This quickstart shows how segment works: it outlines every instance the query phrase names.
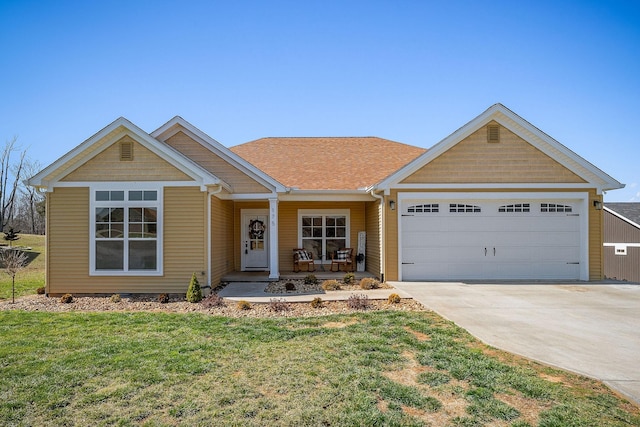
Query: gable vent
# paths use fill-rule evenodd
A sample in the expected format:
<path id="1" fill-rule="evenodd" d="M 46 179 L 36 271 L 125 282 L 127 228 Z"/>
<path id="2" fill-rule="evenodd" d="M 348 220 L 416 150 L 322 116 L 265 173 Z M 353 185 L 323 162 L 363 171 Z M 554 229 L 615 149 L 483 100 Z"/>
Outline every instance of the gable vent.
<path id="1" fill-rule="evenodd" d="M 500 126 L 496 125 L 489 125 L 487 128 L 487 141 L 491 143 L 496 143 L 500 141 Z"/>
<path id="2" fill-rule="evenodd" d="M 132 161 L 133 159 L 133 143 L 129 141 L 125 141 L 120 143 L 120 160 L 123 161 Z"/>

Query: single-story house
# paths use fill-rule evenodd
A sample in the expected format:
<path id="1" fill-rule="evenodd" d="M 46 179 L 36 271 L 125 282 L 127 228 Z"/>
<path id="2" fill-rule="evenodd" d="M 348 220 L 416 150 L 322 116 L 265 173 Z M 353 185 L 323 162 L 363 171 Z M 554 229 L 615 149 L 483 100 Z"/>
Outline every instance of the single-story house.
<path id="1" fill-rule="evenodd" d="M 606 278 L 636 282 L 640 282 L 640 203 L 632 203 L 606 203 L 604 210 L 604 274 Z"/>
<path id="2" fill-rule="evenodd" d="M 192 272 L 214 287 L 225 274 L 236 271 L 266 271 L 273 280 L 292 270 L 293 248 L 304 248 L 313 253 L 316 264 L 328 263 L 336 248 L 354 248 L 358 266 L 383 280 L 546 279 L 598 280 L 603 278 L 602 193 L 623 185 L 502 105 L 495 104 L 428 150 L 376 137 L 322 138 L 264 138 L 228 149 L 179 116 L 149 134 L 124 118 L 117 119 L 30 179 L 30 184 L 46 191 L 47 235 L 47 293 L 183 292 Z"/>

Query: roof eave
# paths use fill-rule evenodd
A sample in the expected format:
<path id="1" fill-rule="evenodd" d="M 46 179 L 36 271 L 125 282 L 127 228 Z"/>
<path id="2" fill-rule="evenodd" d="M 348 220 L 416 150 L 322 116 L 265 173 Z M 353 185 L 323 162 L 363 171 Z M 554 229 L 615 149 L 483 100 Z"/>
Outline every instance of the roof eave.
<path id="1" fill-rule="evenodd" d="M 285 201 L 369 201 L 374 200 L 370 193 L 365 189 L 348 190 L 344 189 L 336 190 L 303 190 L 294 188 L 290 188 L 288 192 L 280 196 L 280 200 Z"/>

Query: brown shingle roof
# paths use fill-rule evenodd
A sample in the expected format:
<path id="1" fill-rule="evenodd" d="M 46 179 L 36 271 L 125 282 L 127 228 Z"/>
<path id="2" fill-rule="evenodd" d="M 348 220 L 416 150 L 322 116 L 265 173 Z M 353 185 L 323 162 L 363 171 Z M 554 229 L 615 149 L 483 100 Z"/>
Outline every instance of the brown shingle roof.
<path id="1" fill-rule="evenodd" d="M 425 149 L 376 137 L 270 137 L 248 142 L 231 148 L 232 151 L 286 186 L 306 190 L 351 190 L 365 188 L 378 182 L 426 151 Z"/>

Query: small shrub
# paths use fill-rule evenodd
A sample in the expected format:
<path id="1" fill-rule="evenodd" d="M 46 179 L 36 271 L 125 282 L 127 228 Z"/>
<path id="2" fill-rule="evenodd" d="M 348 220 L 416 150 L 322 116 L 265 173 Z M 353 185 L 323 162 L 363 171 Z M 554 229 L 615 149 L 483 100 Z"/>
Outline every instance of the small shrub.
<path id="1" fill-rule="evenodd" d="M 380 286 L 380 282 L 374 278 L 363 278 L 360 282 L 360 288 L 366 290 L 374 289 L 378 289 Z"/>
<path id="2" fill-rule="evenodd" d="M 158 295 L 158 302 L 164 304 L 168 303 L 169 301 L 169 295 L 165 293 L 161 293 L 163 294 Z"/>
<path id="3" fill-rule="evenodd" d="M 295 291 L 296 289 L 296 287 L 294 283 L 290 282 L 286 282 L 285 285 L 286 292 L 287 291 Z"/>
<path id="4" fill-rule="evenodd" d="M 70 303 L 73 301 L 73 297 L 72 294 L 65 294 L 61 297 L 60 302 L 63 303 Z"/>
<path id="5" fill-rule="evenodd" d="M 203 298 L 202 291 L 195 273 L 193 273 L 188 288 L 186 295 L 186 300 L 191 303 L 195 303 L 200 302 Z"/>
<path id="6" fill-rule="evenodd" d="M 391 304 L 397 304 L 401 302 L 401 298 L 398 294 L 394 293 L 393 293 L 389 295 L 388 299 L 388 303 Z"/>
<path id="7" fill-rule="evenodd" d="M 39 287 L 36 289 L 36 293 L 39 295 L 41 295 L 45 294 L 46 290 L 45 287 Z"/>
<path id="8" fill-rule="evenodd" d="M 318 283 L 318 280 L 314 274 L 307 274 L 304 279 L 304 283 L 308 285 L 314 285 Z"/>
<path id="9" fill-rule="evenodd" d="M 121 301 L 121 297 L 120 294 L 114 294 L 110 296 L 110 301 L 114 303 L 119 303 Z"/>
<path id="10" fill-rule="evenodd" d="M 368 296 L 363 294 L 354 294 L 349 297 L 347 301 L 347 307 L 358 310 L 367 310 L 370 306 L 370 302 Z"/>
<path id="11" fill-rule="evenodd" d="M 343 283 L 347 284 L 351 284 L 355 283 L 355 274 L 351 272 L 349 272 L 345 274 L 343 278 Z"/>
<path id="12" fill-rule="evenodd" d="M 323 302 L 321 298 L 319 297 L 315 297 L 311 302 L 310 304 L 312 308 L 316 309 L 324 307 L 323 306 Z"/>
<path id="13" fill-rule="evenodd" d="M 226 306 L 224 299 L 217 294 L 216 293 L 212 293 L 209 295 L 201 301 L 202 305 L 207 308 L 224 307 Z"/>
<path id="14" fill-rule="evenodd" d="M 240 310 L 250 310 L 251 308 L 251 304 L 247 301 L 243 300 L 239 300 L 237 304 L 237 308 Z"/>
<path id="15" fill-rule="evenodd" d="M 289 304 L 287 303 L 285 299 L 273 298 L 271 298 L 269 304 L 269 308 L 271 311 L 278 312 L 282 312 L 290 310 Z"/>
<path id="16" fill-rule="evenodd" d="M 340 290 L 341 288 L 340 282 L 336 280 L 330 279 L 332 280 L 325 280 L 322 284 L 321 286 L 323 290 L 328 291 L 333 291 Z"/>

